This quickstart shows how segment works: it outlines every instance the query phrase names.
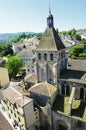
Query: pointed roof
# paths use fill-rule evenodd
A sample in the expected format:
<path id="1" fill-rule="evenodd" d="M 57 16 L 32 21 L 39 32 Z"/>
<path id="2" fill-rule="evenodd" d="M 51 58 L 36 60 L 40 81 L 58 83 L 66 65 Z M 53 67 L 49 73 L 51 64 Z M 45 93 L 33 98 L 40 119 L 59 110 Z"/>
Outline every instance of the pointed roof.
<path id="1" fill-rule="evenodd" d="M 40 41 L 38 46 L 36 50 L 39 51 L 60 51 L 61 49 L 65 49 L 65 47 L 60 38 L 55 29 L 56 28 L 50 27 L 52 28 L 46 28 L 45 32 L 44 32 L 41 40 Z"/>
<path id="2" fill-rule="evenodd" d="M 47 82 L 40 82 L 42 83 L 38 83 L 34 85 L 34 86 L 29 89 L 29 92 L 36 93 L 41 95 L 46 96 L 51 98 L 57 90 L 57 88 L 49 83 Z"/>

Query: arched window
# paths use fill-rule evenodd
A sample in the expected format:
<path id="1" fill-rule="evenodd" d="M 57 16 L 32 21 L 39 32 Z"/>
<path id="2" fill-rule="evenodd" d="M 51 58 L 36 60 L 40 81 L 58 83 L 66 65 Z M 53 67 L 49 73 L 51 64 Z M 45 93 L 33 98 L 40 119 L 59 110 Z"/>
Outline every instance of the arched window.
<path id="1" fill-rule="evenodd" d="M 62 94 L 65 95 L 65 85 L 64 84 L 60 85 L 63 87 L 61 87 L 62 89 Z"/>
<path id="2" fill-rule="evenodd" d="M 80 91 L 80 99 L 84 99 L 84 88 L 81 88 Z"/>
<path id="3" fill-rule="evenodd" d="M 65 125 L 61 124 L 59 124 L 59 130 L 68 130 L 68 129 Z"/>
<path id="4" fill-rule="evenodd" d="M 38 60 L 41 60 L 41 53 L 39 53 L 38 56 Z"/>
<path id="5" fill-rule="evenodd" d="M 69 85 L 66 85 L 66 96 L 70 96 L 70 89 Z"/>
<path id="6" fill-rule="evenodd" d="M 47 55 L 48 54 L 44 53 L 44 60 L 47 60 Z"/>
<path id="7" fill-rule="evenodd" d="M 53 60 L 53 54 L 51 52 L 50 56 L 50 60 Z"/>

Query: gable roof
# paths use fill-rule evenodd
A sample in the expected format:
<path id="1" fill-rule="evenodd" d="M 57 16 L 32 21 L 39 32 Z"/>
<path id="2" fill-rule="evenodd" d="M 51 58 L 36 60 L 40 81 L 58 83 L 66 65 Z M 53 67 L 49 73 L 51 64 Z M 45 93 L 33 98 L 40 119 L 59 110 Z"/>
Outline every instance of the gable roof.
<path id="1" fill-rule="evenodd" d="M 62 49 L 65 49 L 65 47 L 61 40 L 59 36 L 54 28 L 46 28 L 45 32 L 44 32 L 41 40 L 40 41 L 39 45 L 38 45 L 36 50 L 39 51 L 43 51 L 41 50 L 45 51 L 43 50 L 48 51 L 58 51 Z"/>
<path id="2" fill-rule="evenodd" d="M 35 93 L 49 97 L 52 97 L 57 90 L 57 88 L 49 83 L 47 82 L 40 82 L 42 83 L 38 83 L 34 85 L 34 86 L 29 89 L 29 92 Z"/>

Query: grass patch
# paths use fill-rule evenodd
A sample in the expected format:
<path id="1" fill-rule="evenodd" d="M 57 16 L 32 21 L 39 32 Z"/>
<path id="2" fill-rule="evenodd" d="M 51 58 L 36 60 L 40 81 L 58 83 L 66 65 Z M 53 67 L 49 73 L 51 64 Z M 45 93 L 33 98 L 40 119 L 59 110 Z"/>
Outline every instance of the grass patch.
<path id="1" fill-rule="evenodd" d="M 57 95 L 57 96 L 52 107 L 52 110 L 57 111 L 55 112 L 60 111 L 66 114 L 68 110 L 68 104 L 69 98 L 67 97 L 65 97 L 61 95 Z"/>
<path id="2" fill-rule="evenodd" d="M 74 116 L 79 117 L 85 120 L 86 120 L 86 102 L 85 102 L 78 100 L 73 100 L 73 102 L 71 112 L 71 116 Z M 65 97 L 61 95 L 57 95 L 57 96 L 53 104 L 52 109 L 53 111 L 58 112 L 59 111 L 65 113 L 63 114 L 68 114 L 68 105 L 69 97 Z"/>
<path id="3" fill-rule="evenodd" d="M 74 100 L 72 105 L 72 109 L 77 109 L 80 105 L 80 100 Z"/>
<path id="4" fill-rule="evenodd" d="M 86 108 L 86 102 L 81 101 L 77 100 L 75 100 L 73 104 L 73 107 L 71 111 L 71 115 L 73 116 L 77 116 L 83 118 L 84 117 L 84 113 Z M 77 105 L 77 109 L 76 107 Z"/>

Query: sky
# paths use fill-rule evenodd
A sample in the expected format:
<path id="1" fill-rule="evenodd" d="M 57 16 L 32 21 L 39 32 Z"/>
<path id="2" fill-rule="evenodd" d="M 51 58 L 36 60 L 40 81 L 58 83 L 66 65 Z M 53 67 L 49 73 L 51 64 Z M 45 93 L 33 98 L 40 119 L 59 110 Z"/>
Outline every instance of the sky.
<path id="1" fill-rule="evenodd" d="M 49 3 L 50 5 L 52 15 L 53 13 L 54 19 L 54 26 L 56 29 L 57 27 L 59 31 L 69 30 L 73 28 L 78 29 L 86 29 L 86 0 L 0 0 L 0 33 L 7 33 L 24 32 L 44 32 L 47 26 L 47 23 L 46 19 L 49 13 Z"/>

